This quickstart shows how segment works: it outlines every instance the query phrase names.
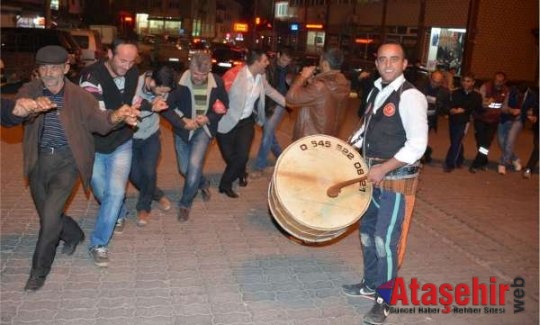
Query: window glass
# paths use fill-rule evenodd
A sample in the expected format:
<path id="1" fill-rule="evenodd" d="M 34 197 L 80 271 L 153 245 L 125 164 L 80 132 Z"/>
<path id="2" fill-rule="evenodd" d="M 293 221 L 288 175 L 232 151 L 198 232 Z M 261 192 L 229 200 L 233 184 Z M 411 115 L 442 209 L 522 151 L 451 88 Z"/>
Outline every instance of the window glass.
<path id="1" fill-rule="evenodd" d="M 73 35 L 73 37 L 80 47 L 84 49 L 88 49 L 89 47 L 89 37 L 84 35 Z"/>

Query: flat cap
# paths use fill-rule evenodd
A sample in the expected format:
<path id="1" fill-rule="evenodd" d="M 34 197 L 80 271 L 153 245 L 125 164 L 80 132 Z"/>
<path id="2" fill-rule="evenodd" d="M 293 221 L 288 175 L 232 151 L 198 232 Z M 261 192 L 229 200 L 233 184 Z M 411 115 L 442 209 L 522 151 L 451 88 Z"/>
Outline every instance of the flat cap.
<path id="1" fill-rule="evenodd" d="M 37 64 L 59 64 L 66 63 L 68 59 L 68 53 L 63 47 L 55 45 L 49 45 L 41 48 L 37 51 L 35 59 Z"/>

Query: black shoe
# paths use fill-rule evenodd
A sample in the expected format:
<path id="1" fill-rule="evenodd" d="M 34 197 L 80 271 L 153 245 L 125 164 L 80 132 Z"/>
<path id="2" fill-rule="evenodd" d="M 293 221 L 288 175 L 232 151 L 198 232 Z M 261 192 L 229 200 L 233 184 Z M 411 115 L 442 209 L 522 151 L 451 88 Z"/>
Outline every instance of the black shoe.
<path id="1" fill-rule="evenodd" d="M 390 306 L 386 303 L 382 297 L 377 297 L 375 303 L 369 312 L 364 316 L 363 320 L 363 324 L 367 324 L 374 325 L 383 324 L 386 319 L 390 313 Z"/>
<path id="2" fill-rule="evenodd" d="M 184 207 L 179 207 L 178 211 L 177 220 L 180 222 L 184 222 L 188 221 L 190 212 L 190 208 Z"/>
<path id="3" fill-rule="evenodd" d="M 79 239 L 74 242 L 68 243 L 69 242 L 65 242 L 62 248 L 62 254 L 65 254 L 69 256 L 73 255 L 76 249 L 77 245 L 81 243 L 85 240 L 85 236 L 83 232 L 82 235 Z"/>
<path id="4" fill-rule="evenodd" d="M 25 291 L 36 291 L 38 290 L 44 285 L 46 278 L 45 276 L 35 276 L 31 275 L 26 284 L 24 288 Z"/>
<path id="5" fill-rule="evenodd" d="M 449 167 L 443 167 L 443 171 L 446 173 L 449 173 L 453 171 L 453 168 Z"/>
<path id="6" fill-rule="evenodd" d="M 365 283 L 364 278 L 360 283 L 356 284 L 346 285 L 342 285 L 342 290 L 346 295 L 354 297 L 361 297 L 366 298 L 371 300 L 375 300 L 375 290 L 368 287 Z"/>
<path id="7" fill-rule="evenodd" d="M 226 195 L 231 198 L 237 198 L 240 196 L 231 189 L 225 189 L 219 188 L 219 193 L 224 193 Z"/>
<path id="8" fill-rule="evenodd" d="M 244 174 L 246 175 L 239 177 L 239 186 L 244 187 L 246 187 L 248 185 L 248 181 L 247 180 L 248 174 Z"/>
<path id="9" fill-rule="evenodd" d="M 210 201 L 211 197 L 211 193 L 208 187 L 204 189 L 200 189 L 201 195 L 203 201 L 206 202 Z"/>
<path id="10" fill-rule="evenodd" d="M 473 174 L 477 173 L 478 170 L 475 168 L 474 167 L 470 167 L 469 170 L 469 172 Z"/>

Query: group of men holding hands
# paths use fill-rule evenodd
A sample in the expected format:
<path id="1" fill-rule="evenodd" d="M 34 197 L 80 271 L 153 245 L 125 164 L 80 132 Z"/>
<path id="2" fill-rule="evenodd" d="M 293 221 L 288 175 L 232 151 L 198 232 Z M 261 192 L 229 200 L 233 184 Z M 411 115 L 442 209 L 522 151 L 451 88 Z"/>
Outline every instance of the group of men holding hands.
<path id="1" fill-rule="evenodd" d="M 233 181 L 244 187 L 248 182 L 247 164 L 256 124 L 263 126 L 263 137 L 252 177 L 260 177 L 266 166 L 269 153 L 279 156 L 281 150 L 274 131 L 288 108 L 299 110 L 292 140 L 314 134 L 337 136 L 347 105 L 351 84 L 340 71 L 344 58 L 340 49 L 330 48 L 321 54 L 318 67 L 304 67 L 292 81 L 287 66 L 293 61 L 289 49 L 280 50 L 273 60 L 261 50 L 249 50 L 244 65 L 231 69 L 222 77 L 211 72 L 211 57 L 206 53 L 196 53 L 190 60 L 189 67 L 177 82 L 172 71 L 161 67 L 140 76 L 136 66 L 138 51 L 136 43 L 117 38 L 112 44 L 106 60 L 87 67 L 81 74 L 78 86 L 65 77 L 69 67 L 67 51 L 59 46 L 45 46 L 36 53 L 36 63 L 40 78 L 23 85 L 8 115 L 2 107 L 2 125 L 24 124 L 24 171 L 29 180 L 32 197 L 40 219 L 40 228 L 30 274 L 24 290 L 35 291 L 42 287 L 51 268 L 59 242 L 63 241 L 62 253 L 71 255 L 86 236 L 75 220 L 65 214 L 66 206 L 79 175 L 85 189 L 91 189 L 100 206 L 89 244 L 89 252 L 96 265 L 104 267 L 109 263 L 108 246 L 115 230 L 121 233 L 127 213 L 125 205 L 126 184 L 130 179 L 140 192 L 137 208 L 138 224 L 143 226 L 149 220 L 151 201 L 157 201 L 163 210 L 171 209 L 171 203 L 156 184 L 156 171 L 159 154 L 159 114 L 172 124 L 179 172 L 184 176 L 185 180 L 176 216 L 180 222 L 188 221 L 193 200 L 199 192 L 205 201 L 210 200 L 209 182 L 202 172 L 208 146 L 215 136 L 226 166 L 219 183 L 219 192 L 233 199 L 240 197 L 233 189 Z M 442 105 L 449 105 L 451 142 L 444 168 L 449 172 L 463 163 L 461 142 L 469 119 L 459 117 L 471 113 L 481 103 L 476 95 L 469 95 L 475 82 L 471 74 L 463 74 L 462 88 L 451 95 L 440 91 L 441 76 L 435 71 L 431 76 L 431 82 L 421 92 L 406 80 L 403 73 L 408 64 L 403 47 L 390 41 L 379 46 L 375 63 L 380 76 L 368 96 L 363 122 L 351 139 L 372 164 L 367 177 L 375 186 L 370 206 L 359 223 L 364 260 L 364 274 L 360 283 L 342 287 L 347 295 L 364 297 L 376 301 L 365 317 L 366 324 L 384 323 L 390 307 L 374 290 L 397 276 L 397 251 L 405 209 L 404 194 L 377 187 L 388 174 L 398 175 L 427 155 L 428 130 L 436 127 L 436 116 Z M 453 107 L 449 104 L 452 100 L 460 105 Z"/>

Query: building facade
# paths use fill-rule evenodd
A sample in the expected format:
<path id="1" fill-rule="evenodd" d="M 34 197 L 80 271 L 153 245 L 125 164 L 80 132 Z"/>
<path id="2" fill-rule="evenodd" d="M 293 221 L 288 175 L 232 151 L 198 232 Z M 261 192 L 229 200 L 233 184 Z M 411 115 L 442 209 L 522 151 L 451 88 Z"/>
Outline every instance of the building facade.
<path id="1" fill-rule="evenodd" d="M 366 60 L 373 60 L 373 54 L 377 46 L 383 39 L 400 41 L 405 47 L 410 61 L 419 62 L 427 66 L 431 70 L 439 67 L 450 68 L 464 60 L 464 66 L 459 65 L 460 69 L 472 70 L 480 79 L 490 78 L 495 71 L 504 70 L 512 80 L 534 81 L 538 80 L 538 0 L 524 0 L 516 3 L 504 0 L 309 0 L 288 0 L 289 11 L 284 20 L 287 25 L 296 24 L 300 26 L 295 39 L 291 42 L 290 37 L 287 41 L 301 51 L 316 52 L 327 46 L 339 46 L 351 56 Z"/>

